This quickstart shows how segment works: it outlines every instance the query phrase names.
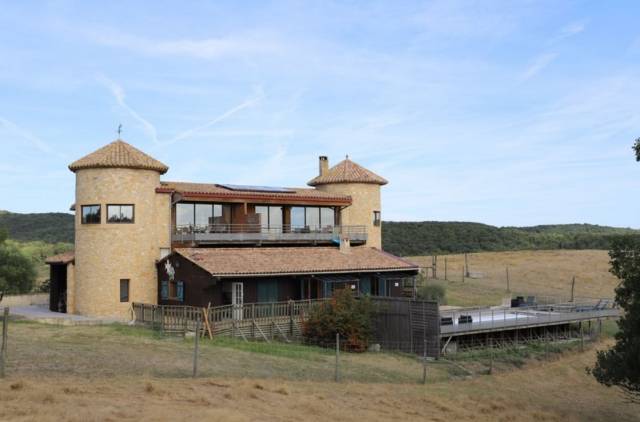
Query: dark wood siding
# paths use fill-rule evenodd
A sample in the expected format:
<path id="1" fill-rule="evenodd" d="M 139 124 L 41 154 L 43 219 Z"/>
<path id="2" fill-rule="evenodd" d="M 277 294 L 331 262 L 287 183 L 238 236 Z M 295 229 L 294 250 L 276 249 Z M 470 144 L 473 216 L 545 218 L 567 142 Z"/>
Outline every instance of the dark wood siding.
<path id="1" fill-rule="evenodd" d="M 307 275 L 280 277 L 275 278 L 257 277 L 231 278 L 219 279 L 212 276 L 200 267 L 178 254 L 174 253 L 168 259 L 175 271 L 175 281 L 180 281 L 184 283 L 184 302 L 171 299 L 163 300 L 161 296 L 161 281 L 170 281 L 165 266 L 164 260 L 158 264 L 158 303 L 168 305 L 184 305 L 206 307 L 209 303 L 213 306 L 219 306 L 231 303 L 231 286 L 233 282 L 243 282 L 244 298 L 244 303 L 258 303 L 258 284 L 264 282 L 277 281 L 277 293 L 278 301 L 307 299 L 309 286 L 312 290 L 310 298 L 322 297 L 322 287 L 320 282 Z M 394 281 L 389 281 L 389 292 L 392 297 L 403 297 L 403 289 L 401 283 L 396 287 Z M 368 274 L 353 273 L 358 278 L 372 280 L 370 284 L 372 288 L 375 278 Z M 304 280 L 306 293 L 304 299 L 301 295 L 301 280 Z"/>

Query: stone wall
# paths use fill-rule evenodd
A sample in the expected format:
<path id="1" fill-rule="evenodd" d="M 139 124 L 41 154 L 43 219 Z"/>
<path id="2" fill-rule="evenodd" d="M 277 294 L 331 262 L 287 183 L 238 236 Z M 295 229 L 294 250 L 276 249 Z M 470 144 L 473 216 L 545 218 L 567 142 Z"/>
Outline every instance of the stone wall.
<path id="1" fill-rule="evenodd" d="M 350 195 L 352 198 L 352 205 L 342 210 L 340 219 L 342 225 L 364 225 L 367 229 L 368 237 L 367 246 L 373 247 L 381 249 L 381 226 L 374 226 L 373 221 L 373 211 L 381 211 L 381 204 L 380 185 L 375 184 L 355 183 L 338 183 L 317 186 L 317 189 L 322 191 L 345 195 Z"/>
<path id="2" fill-rule="evenodd" d="M 0 303 L 0 307 L 17 307 L 37 305 L 45 306 L 49 304 L 49 293 L 39 293 L 37 294 L 13 295 L 5 295 Z"/>
<path id="3" fill-rule="evenodd" d="M 131 302 L 157 303 L 157 280 L 155 264 L 160 255 L 160 248 L 170 247 L 170 196 L 154 192 L 159 185 L 159 172 L 148 170 L 107 168 L 103 169 L 84 169 L 76 172 L 76 224 L 75 257 L 75 287 L 73 292 L 74 312 L 84 315 L 124 318 L 128 316 Z M 107 204 L 134 204 L 134 224 L 107 224 Z M 82 205 L 101 204 L 101 224 L 81 224 Z M 129 302 L 120 302 L 120 279 L 130 279 Z"/>

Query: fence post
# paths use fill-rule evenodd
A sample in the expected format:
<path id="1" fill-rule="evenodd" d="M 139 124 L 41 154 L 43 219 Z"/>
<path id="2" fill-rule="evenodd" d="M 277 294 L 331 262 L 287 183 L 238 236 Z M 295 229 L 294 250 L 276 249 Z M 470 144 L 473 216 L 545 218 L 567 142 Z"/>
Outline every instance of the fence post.
<path id="1" fill-rule="evenodd" d="M 165 326 L 165 322 L 164 307 L 165 306 L 161 305 L 160 309 L 161 313 L 160 311 L 161 322 L 160 320 L 161 326 L 161 331 L 164 336 Z"/>
<path id="2" fill-rule="evenodd" d="M 292 338 L 293 337 L 294 317 L 294 304 L 293 300 L 290 300 L 288 309 L 289 311 L 289 334 Z"/>
<path id="3" fill-rule="evenodd" d="M 490 364 L 488 372 L 489 375 L 491 375 L 493 371 L 493 362 L 494 358 L 493 345 L 493 339 L 491 336 L 490 339 L 489 345 L 490 351 Z"/>
<path id="4" fill-rule="evenodd" d="M 444 262 L 444 271 L 445 277 L 444 275 L 445 281 L 448 281 L 447 266 L 447 258 L 445 255 Z"/>
<path id="5" fill-rule="evenodd" d="M 335 382 L 339 382 L 340 378 L 339 370 L 339 366 L 340 346 L 340 337 L 339 333 L 336 333 L 336 350 L 335 371 Z"/>
<path id="6" fill-rule="evenodd" d="M 2 346 L 0 349 L 0 378 L 5 378 L 5 368 L 7 353 L 8 326 L 9 320 L 9 308 L 5 306 L 2 319 L 3 323 L 2 336 Z"/>
<path id="7" fill-rule="evenodd" d="M 424 341 L 423 360 L 423 369 L 422 384 L 426 384 L 427 380 L 427 340 L 425 337 Z"/>
<path id="8" fill-rule="evenodd" d="M 581 320 L 579 324 L 580 330 L 581 348 L 581 352 L 584 352 L 584 338 L 582 322 Z"/>
<path id="9" fill-rule="evenodd" d="M 468 265 L 467 253 L 465 253 L 464 256 L 464 273 L 466 277 L 469 277 L 470 275 Z"/>
<path id="10" fill-rule="evenodd" d="M 199 344 L 200 330 L 201 320 L 199 317 L 196 321 L 195 342 L 194 352 L 193 363 L 193 378 L 197 378 L 198 364 L 198 358 Z"/>
<path id="11" fill-rule="evenodd" d="M 506 276 L 507 292 L 510 292 L 510 278 L 509 271 L 509 267 L 507 264 L 506 269 Z"/>

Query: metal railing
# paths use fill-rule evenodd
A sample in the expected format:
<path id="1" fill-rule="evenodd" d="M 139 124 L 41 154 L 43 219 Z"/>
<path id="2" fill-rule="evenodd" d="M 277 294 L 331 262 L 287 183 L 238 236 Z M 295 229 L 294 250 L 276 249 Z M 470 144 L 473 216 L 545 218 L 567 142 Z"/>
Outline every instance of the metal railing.
<path id="1" fill-rule="evenodd" d="M 620 311 L 615 306 L 614 301 L 606 299 L 572 302 L 523 306 L 515 308 L 469 308 L 441 311 L 441 334 L 445 336 L 483 332 L 501 329 L 506 329 L 552 325 L 604 318 L 614 318 L 620 316 Z"/>
<path id="2" fill-rule="evenodd" d="M 347 236 L 352 243 L 361 243 L 367 241 L 367 226 L 358 225 L 336 226 L 309 226 L 281 225 L 267 226 L 259 224 L 210 224 L 208 225 L 177 225 L 171 237 L 174 242 L 212 243 L 239 242 L 338 242 L 341 236 Z"/>

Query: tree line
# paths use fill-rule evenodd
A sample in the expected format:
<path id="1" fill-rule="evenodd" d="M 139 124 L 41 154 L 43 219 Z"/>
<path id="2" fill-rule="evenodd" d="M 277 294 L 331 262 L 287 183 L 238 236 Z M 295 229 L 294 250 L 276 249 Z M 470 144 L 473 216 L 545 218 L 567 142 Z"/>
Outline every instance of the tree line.
<path id="1" fill-rule="evenodd" d="M 384 222 L 382 226 L 382 237 L 383 249 L 391 253 L 402 256 L 427 255 L 431 254 L 540 249 L 596 249 L 609 250 L 612 241 L 616 236 L 625 234 L 640 235 L 640 230 L 584 224 L 550 225 L 527 227 L 497 227 L 480 223 L 460 222 Z"/>

